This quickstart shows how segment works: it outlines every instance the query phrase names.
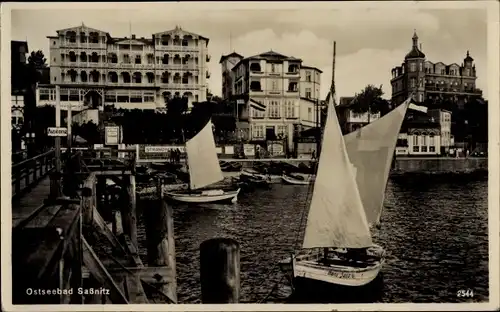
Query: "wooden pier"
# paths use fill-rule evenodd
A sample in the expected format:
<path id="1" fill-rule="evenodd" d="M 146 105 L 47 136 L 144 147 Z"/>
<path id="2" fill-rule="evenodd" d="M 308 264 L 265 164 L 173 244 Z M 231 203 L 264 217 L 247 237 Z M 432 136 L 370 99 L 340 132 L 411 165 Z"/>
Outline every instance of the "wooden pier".
<path id="1" fill-rule="evenodd" d="M 117 304 L 138 303 L 177 303 L 172 209 L 159 197 L 156 207 L 150 207 L 151 221 L 148 254 L 149 263 L 145 266 L 138 255 L 136 198 L 134 168 L 125 164 L 109 166 L 88 164 L 79 157 L 71 157 L 59 176 L 53 172 L 53 160 L 49 160 L 52 151 L 38 157 L 13 166 L 16 173 L 13 177 L 12 241 L 13 304 L 90 304 L 113 303 Z M 61 177 L 69 183 L 77 184 L 73 196 L 50 197 L 57 184 L 50 181 Z M 115 200 L 120 203 L 118 211 L 110 204 L 111 196 L 105 189 L 106 179 L 112 179 L 121 189 Z M 71 172 L 69 162 L 77 163 L 78 170 Z M 112 215 L 112 222 L 106 222 L 102 215 Z"/>
<path id="2" fill-rule="evenodd" d="M 135 162 L 104 161 L 93 158 L 85 159 L 80 151 L 70 156 L 58 172 L 54 172 L 53 150 L 32 159 L 15 165 L 16 173 L 13 177 L 12 226 L 12 304 L 102 304 L 177 303 L 177 294 L 175 248 L 172 209 L 162 197 L 161 182 L 157 183 L 156 203 L 144 210 L 144 216 L 147 240 L 147 263 L 143 263 L 138 254 L 137 233 L 137 215 L 135 181 Z M 207 303 L 234 303 L 239 301 L 239 247 L 236 242 L 225 239 L 219 240 L 215 239 L 202 246 L 202 282 L 203 301 Z M 106 179 L 112 180 L 117 186 L 117 194 L 106 191 Z"/>

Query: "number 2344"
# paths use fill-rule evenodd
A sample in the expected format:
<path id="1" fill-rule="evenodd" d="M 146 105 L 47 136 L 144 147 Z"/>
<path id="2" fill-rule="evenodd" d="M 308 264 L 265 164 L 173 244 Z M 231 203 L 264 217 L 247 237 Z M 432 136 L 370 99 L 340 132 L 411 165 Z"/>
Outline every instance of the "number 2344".
<path id="1" fill-rule="evenodd" d="M 473 290 L 469 289 L 466 290 L 462 289 L 457 291 L 457 297 L 462 298 L 472 298 L 474 295 Z"/>

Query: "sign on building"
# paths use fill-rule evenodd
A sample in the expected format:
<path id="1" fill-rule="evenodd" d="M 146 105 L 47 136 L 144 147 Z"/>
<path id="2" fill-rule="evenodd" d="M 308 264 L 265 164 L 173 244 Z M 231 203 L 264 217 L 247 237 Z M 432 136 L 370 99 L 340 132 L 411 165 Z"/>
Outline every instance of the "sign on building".
<path id="1" fill-rule="evenodd" d="M 120 128 L 117 126 L 106 126 L 105 129 L 105 144 L 108 145 L 118 145 L 120 140 L 119 141 L 120 135 L 119 137 L 120 132 Z"/>
<path id="2" fill-rule="evenodd" d="M 63 137 L 67 136 L 67 128 L 63 127 L 48 127 L 47 130 L 47 135 L 53 137 Z"/>
<path id="3" fill-rule="evenodd" d="M 137 144 L 137 150 L 136 154 L 137 156 L 136 160 L 139 162 L 160 161 L 167 161 L 171 159 L 171 151 L 178 150 L 181 154 L 181 158 L 184 158 L 185 150 L 185 146 L 165 145 L 153 145 Z"/>

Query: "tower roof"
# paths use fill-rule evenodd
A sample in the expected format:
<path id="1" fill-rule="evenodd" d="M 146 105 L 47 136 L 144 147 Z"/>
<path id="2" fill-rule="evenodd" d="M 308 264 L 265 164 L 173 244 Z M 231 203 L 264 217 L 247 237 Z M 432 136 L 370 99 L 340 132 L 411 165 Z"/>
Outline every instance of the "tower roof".
<path id="1" fill-rule="evenodd" d="M 473 59 L 469 54 L 469 50 L 467 50 L 466 58 L 463 60 L 467 62 L 468 61 L 473 61 Z"/>
<path id="2" fill-rule="evenodd" d="M 405 59 L 414 58 L 425 58 L 425 54 L 418 48 L 418 37 L 416 33 L 416 31 L 414 31 L 414 34 L 412 38 L 413 43 L 411 51 L 405 56 Z"/>

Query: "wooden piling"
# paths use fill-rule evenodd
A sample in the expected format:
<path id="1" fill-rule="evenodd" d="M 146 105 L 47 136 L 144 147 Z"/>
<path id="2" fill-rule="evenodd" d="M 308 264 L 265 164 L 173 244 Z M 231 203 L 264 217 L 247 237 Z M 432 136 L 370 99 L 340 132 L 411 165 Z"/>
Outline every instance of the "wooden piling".
<path id="1" fill-rule="evenodd" d="M 122 222 L 121 211 L 117 210 L 114 210 L 113 213 L 112 228 L 113 234 L 117 237 L 119 237 L 124 233 L 123 230 Z"/>
<path id="2" fill-rule="evenodd" d="M 157 183 L 157 200 L 151 206 L 144 209 L 144 217 L 146 229 L 147 241 L 148 267 L 165 267 L 170 276 L 161 276 L 161 279 L 158 278 L 159 290 L 168 296 L 173 302 L 177 302 L 176 283 L 176 268 L 175 251 L 174 234 L 172 209 L 163 199 L 160 180 L 158 178 Z"/>
<path id="3" fill-rule="evenodd" d="M 200 275 L 202 298 L 202 303 L 210 304 L 229 303 L 238 303 L 240 294 L 240 249 L 239 245 L 235 240 L 226 238 L 215 238 L 203 242 L 200 247 Z"/>
<path id="4" fill-rule="evenodd" d="M 136 201 L 136 195 L 135 176 L 129 174 L 129 177 L 124 176 L 123 180 L 126 190 L 126 200 L 122 201 L 121 209 L 121 213 L 123 229 L 123 233 L 129 236 L 136 249 L 138 247 L 137 236 L 137 224 Z M 121 193 L 124 195 L 125 195 L 125 193 Z"/>

